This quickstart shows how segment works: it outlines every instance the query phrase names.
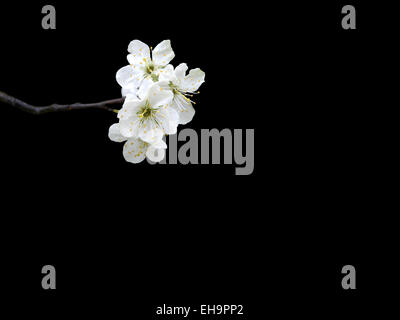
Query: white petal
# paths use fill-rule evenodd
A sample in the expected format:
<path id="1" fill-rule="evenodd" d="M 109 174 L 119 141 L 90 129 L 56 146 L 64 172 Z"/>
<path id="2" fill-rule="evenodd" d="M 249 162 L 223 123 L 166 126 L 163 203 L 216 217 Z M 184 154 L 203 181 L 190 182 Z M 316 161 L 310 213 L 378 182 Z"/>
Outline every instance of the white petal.
<path id="1" fill-rule="evenodd" d="M 132 116 L 125 120 L 121 119 L 119 123 L 120 125 L 120 133 L 125 137 L 130 138 L 134 137 L 138 137 L 139 133 L 140 121 L 138 117 L 136 117 Z"/>
<path id="2" fill-rule="evenodd" d="M 144 122 L 140 127 L 139 125 L 138 133 L 138 137 L 144 141 L 148 143 L 153 143 L 158 141 L 162 139 L 164 133 L 160 128 L 156 127 L 154 123 L 151 123 L 153 122 L 149 120 Z"/>
<path id="3" fill-rule="evenodd" d="M 168 91 L 166 92 L 171 91 L 172 93 L 172 90 L 169 84 L 169 81 L 165 80 L 161 81 L 158 81 L 157 84 L 162 90 L 160 91 Z"/>
<path id="4" fill-rule="evenodd" d="M 159 109 L 159 113 L 157 113 L 155 117 L 165 133 L 168 134 L 174 134 L 177 132 L 177 128 L 179 119 L 179 117 L 176 111 L 171 107 L 164 107 Z"/>
<path id="5" fill-rule="evenodd" d="M 152 59 L 155 65 L 160 66 L 165 66 L 173 59 L 175 55 L 171 47 L 171 45 L 170 40 L 164 40 L 155 47 L 152 54 Z"/>
<path id="6" fill-rule="evenodd" d="M 118 70 L 116 74 L 116 80 L 121 87 L 124 87 L 128 85 L 134 81 L 134 71 L 132 67 L 133 66 L 127 65 Z"/>
<path id="7" fill-rule="evenodd" d="M 164 133 L 162 129 L 156 126 L 153 128 L 154 132 L 153 138 L 148 141 L 148 142 L 157 148 L 167 148 L 167 147 L 166 143 L 162 140 L 164 136 Z"/>
<path id="8" fill-rule="evenodd" d="M 155 148 L 160 149 L 167 149 L 167 145 L 164 140 L 161 139 L 153 143 L 150 144 Z"/>
<path id="9" fill-rule="evenodd" d="M 173 98 L 173 94 L 171 90 L 167 90 L 155 83 L 149 88 L 147 98 L 149 100 L 151 107 L 167 106 L 170 104 Z"/>
<path id="10" fill-rule="evenodd" d="M 173 101 L 172 106 L 177 112 L 179 116 L 179 124 L 186 124 L 190 122 L 193 118 L 195 113 L 195 111 L 191 103 L 192 102 L 187 101 L 184 97 L 178 94 L 176 96 L 175 94 Z"/>
<path id="11" fill-rule="evenodd" d="M 123 151 L 123 155 L 126 161 L 133 163 L 138 163 L 144 160 L 145 158 L 146 153 L 147 149 L 147 145 L 142 141 L 139 139 L 132 138 L 127 141 L 124 145 Z"/>
<path id="12" fill-rule="evenodd" d="M 166 67 L 157 69 L 154 73 L 159 77 L 159 82 L 162 81 L 168 81 L 166 82 L 172 81 L 174 84 L 176 81 L 176 77 L 174 73 L 174 69 L 172 65 L 168 64 Z"/>
<path id="13" fill-rule="evenodd" d="M 115 142 L 122 142 L 127 140 L 126 138 L 121 135 L 120 131 L 120 127 L 118 123 L 116 123 L 110 126 L 108 135 L 110 139 L 111 140 Z"/>
<path id="14" fill-rule="evenodd" d="M 170 107 L 166 110 L 168 111 L 169 127 L 167 130 L 165 130 L 166 133 L 172 135 L 172 134 L 176 134 L 179 121 L 179 116 L 177 112 L 171 107 Z"/>
<path id="15" fill-rule="evenodd" d="M 159 162 L 163 160 L 165 156 L 165 149 L 157 148 L 153 147 L 155 146 L 150 145 L 147 150 L 146 155 L 148 159 L 154 162 Z"/>
<path id="16" fill-rule="evenodd" d="M 203 71 L 198 68 L 194 69 L 192 69 L 189 73 L 184 79 L 178 88 L 185 92 L 193 92 L 197 90 L 204 81 L 205 75 Z"/>
<path id="17" fill-rule="evenodd" d="M 137 96 L 138 95 L 140 99 L 143 99 L 147 97 L 148 95 L 149 90 L 154 83 L 152 79 L 148 77 L 143 80 L 137 92 Z"/>
<path id="18" fill-rule="evenodd" d="M 144 43 L 139 40 L 135 40 L 131 41 L 128 47 L 128 52 L 130 53 L 127 58 L 128 58 L 129 63 L 133 65 L 143 65 L 145 61 L 150 61 L 150 51 L 148 46 Z M 141 64 L 139 63 L 142 62 Z"/>
<path id="19" fill-rule="evenodd" d="M 175 109 L 171 108 L 173 107 L 168 107 L 166 110 L 168 114 L 168 119 L 173 122 L 178 122 L 179 118 L 179 116 Z"/>
<path id="20" fill-rule="evenodd" d="M 123 97 L 129 96 L 128 99 L 136 98 L 137 100 L 137 95 L 138 89 L 136 84 L 135 83 L 131 83 L 121 89 L 121 93 Z"/>
<path id="21" fill-rule="evenodd" d="M 138 88 L 145 77 L 145 68 L 141 66 L 136 66 L 138 65 L 131 64 L 130 66 L 132 69 L 133 70 L 132 77 L 129 81 L 129 83 L 131 82 L 135 83 Z"/>
<path id="22" fill-rule="evenodd" d="M 119 110 L 118 114 L 118 118 L 122 120 L 126 120 L 127 119 L 133 115 L 136 114 L 137 111 L 144 103 L 145 102 L 132 95 L 130 95 L 126 97 L 126 98 L 121 109 Z"/>
<path id="23" fill-rule="evenodd" d="M 146 53 L 146 52 L 150 53 L 150 51 L 148 45 L 139 40 L 135 39 L 136 40 L 131 41 L 128 46 L 128 52 L 133 54 L 140 53 Z"/>
<path id="24" fill-rule="evenodd" d="M 186 63 L 182 63 L 176 67 L 174 71 L 174 73 L 178 81 L 183 81 L 184 77 L 185 77 L 188 66 L 187 67 Z"/>

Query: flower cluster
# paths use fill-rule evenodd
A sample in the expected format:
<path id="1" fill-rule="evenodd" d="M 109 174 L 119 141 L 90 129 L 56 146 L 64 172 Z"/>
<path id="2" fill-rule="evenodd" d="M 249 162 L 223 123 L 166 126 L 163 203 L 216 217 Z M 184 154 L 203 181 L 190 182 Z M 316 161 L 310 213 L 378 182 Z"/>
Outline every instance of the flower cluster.
<path id="1" fill-rule="evenodd" d="M 128 47 L 128 58 L 129 65 L 123 67 L 116 73 L 116 80 L 122 88 L 122 94 L 125 98 L 124 104 L 118 112 L 119 122 L 112 125 L 109 130 L 109 137 L 112 141 L 121 142 L 126 141 L 123 150 L 123 154 L 126 161 L 136 163 L 143 161 L 146 157 L 155 162 L 161 161 L 164 157 L 167 146 L 163 139 L 165 134 L 176 134 L 178 124 L 186 124 L 191 121 L 195 113 L 193 106 L 194 102 L 190 99 L 204 81 L 205 73 L 198 68 L 192 70 L 187 74 L 188 67 L 184 62 L 175 68 L 169 63 L 175 55 L 171 47 L 170 40 L 165 40 L 158 44 L 153 50 L 144 43 L 138 40 L 133 40 Z"/>

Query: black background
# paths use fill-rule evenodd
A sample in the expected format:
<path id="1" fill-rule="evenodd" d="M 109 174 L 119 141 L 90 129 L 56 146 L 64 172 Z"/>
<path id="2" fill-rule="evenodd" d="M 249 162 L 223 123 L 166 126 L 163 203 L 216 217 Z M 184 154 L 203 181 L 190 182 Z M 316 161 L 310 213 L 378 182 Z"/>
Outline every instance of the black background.
<path id="1" fill-rule="evenodd" d="M 69 2 L 51 1 L 57 11 L 57 30 L 41 29 L 41 9 L 45 2 L 1 4 L 1 90 L 36 105 L 99 101 L 119 97 L 120 89 L 115 80 L 115 72 L 126 64 L 127 44 L 136 38 L 154 47 L 163 39 L 170 39 L 176 55 L 172 64 L 186 62 L 190 68 L 199 67 L 206 72 L 206 81 L 200 89 L 193 121 L 185 126 L 198 130 L 205 128 L 255 129 L 255 169 L 251 176 L 234 176 L 234 165 L 150 165 L 145 162 L 135 165 L 124 162 L 121 145 L 108 140 L 107 133 L 116 116 L 101 110 L 75 111 L 34 116 L 1 104 L 2 166 L 2 289 L 8 295 L 5 304 L 18 316 L 26 313 L 48 318 L 108 315 L 114 317 L 153 318 L 156 305 L 244 304 L 248 319 L 279 313 L 281 319 L 296 314 L 320 318 L 327 314 L 351 319 L 363 310 L 370 313 L 377 309 L 376 298 L 386 296 L 394 280 L 391 274 L 394 236 L 389 227 L 392 196 L 389 146 L 387 141 L 390 115 L 383 101 L 390 89 L 384 83 L 391 71 L 392 22 L 372 3 L 331 1 L 329 5 L 316 2 L 299 3 L 219 2 Z M 341 287 L 341 268 L 347 264 L 355 265 L 357 272 L 357 291 L 344 291 Z M 57 291 L 44 291 L 41 287 L 41 266 L 53 264 L 57 271 Z M 357 30 L 341 30 L 341 7 L 353 3 L 357 10 Z"/>

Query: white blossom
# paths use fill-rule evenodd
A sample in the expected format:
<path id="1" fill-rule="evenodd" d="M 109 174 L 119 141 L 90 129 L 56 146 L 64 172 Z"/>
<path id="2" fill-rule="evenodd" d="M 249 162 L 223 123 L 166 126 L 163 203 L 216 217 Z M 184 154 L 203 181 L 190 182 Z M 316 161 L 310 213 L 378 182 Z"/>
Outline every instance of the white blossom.
<path id="1" fill-rule="evenodd" d="M 140 138 L 143 141 L 151 143 L 155 137 L 159 138 L 166 134 L 175 134 L 177 131 L 179 117 L 176 111 L 171 106 L 173 94 L 170 90 L 165 90 L 156 83 L 151 85 L 142 99 L 131 96 L 127 96 L 125 100 L 122 108 L 118 113 L 121 134 L 127 138 L 134 137 Z"/>
<path id="2" fill-rule="evenodd" d="M 152 161 L 159 162 L 164 158 L 167 146 L 162 139 L 167 134 L 176 134 L 178 124 L 185 124 L 191 121 L 195 113 L 193 106 L 194 102 L 189 98 L 200 92 L 196 91 L 204 81 L 205 73 L 198 68 L 192 70 L 186 75 L 188 68 L 186 64 L 182 63 L 175 68 L 168 63 L 175 57 L 169 40 L 165 40 L 160 43 L 152 50 L 144 43 L 138 40 L 132 40 L 128 47 L 128 57 L 129 65 L 125 66 L 118 70 L 116 77 L 118 84 L 122 87 L 121 92 L 125 98 L 123 106 L 118 112 L 119 122 L 112 125 L 109 130 L 109 137 L 112 141 L 121 142 L 125 141 L 123 152 L 124 157 L 128 162 L 137 163 L 143 161 L 146 157 Z"/>
<path id="3" fill-rule="evenodd" d="M 109 137 L 112 141 L 117 142 L 122 142 L 126 141 L 123 148 L 123 155 L 126 161 L 133 163 L 138 163 L 142 161 L 147 157 L 148 159 L 154 162 L 158 162 L 164 159 L 165 154 L 165 150 L 167 147 L 166 143 L 162 140 L 153 140 L 152 143 L 145 142 L 138 138 L 133 137 L 129 138 L 126 137 L 121 134 L 120 127 L 119 123 L 114 123 L 109 129 Z"/>
<path id="4" fill-rule="evenodd" d="M 190 70 L 189 74 L 185 75 L 188 68 L 186 64 L 182 63 L 175 68 L 174 72 L 161 74 L 159 83 L 161 87 L 172 90 L 174 95 L 173 98 L 172 107 L 179 113 L 179 124 L 186 124 L 191 121 L 195 113 L 193 106 L 194 102 L 188 98 L 198 93 L 198 89 L 204 81 L 205 73 L 198 68 Z"/>
<path id="5" fill-rule="evenodd" d="M 173 71 L 173 67 L 167 64 L 174 58 L 175 55 L 171 47 L 170 40 L 165 40 L 158 44 L 152 52 L 148 46 L 139 40 L 132 40 L 128 47 L 128 51 L 129 53 L 127 57 L 129 65 L 121 68 L 116 75 L 116 79 L 122 88 L 122 95 L 125 96 L 129 94 L 136 94 L 137 90 L 145 79 L 153 80 L 153 82 L 157 82 L 160 74 Z"/>

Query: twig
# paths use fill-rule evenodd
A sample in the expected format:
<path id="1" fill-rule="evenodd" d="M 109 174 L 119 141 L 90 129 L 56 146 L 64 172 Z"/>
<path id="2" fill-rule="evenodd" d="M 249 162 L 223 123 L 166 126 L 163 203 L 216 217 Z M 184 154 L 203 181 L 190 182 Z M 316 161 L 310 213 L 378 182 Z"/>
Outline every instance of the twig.
<path id="1" fill-rule="evenodd" d="M 91 109 L 101 109 L 113 112 L 115 111 L 109 107 L 110 105 L 121 104 L 124 102 L 125 97 L 100 102 L 96 103 L 89 103 L 85 104 L 79 103 L 67 104 L 63 105 L 59 104 L 53 104 L 46 106 L 34 106 L 18 99 L 0 91 L 0 102 L 6 104 L 10 105 L 19 109 L 26 112 L 37 115 L 53 112 L 61 112 L 74 110 Z"/>

